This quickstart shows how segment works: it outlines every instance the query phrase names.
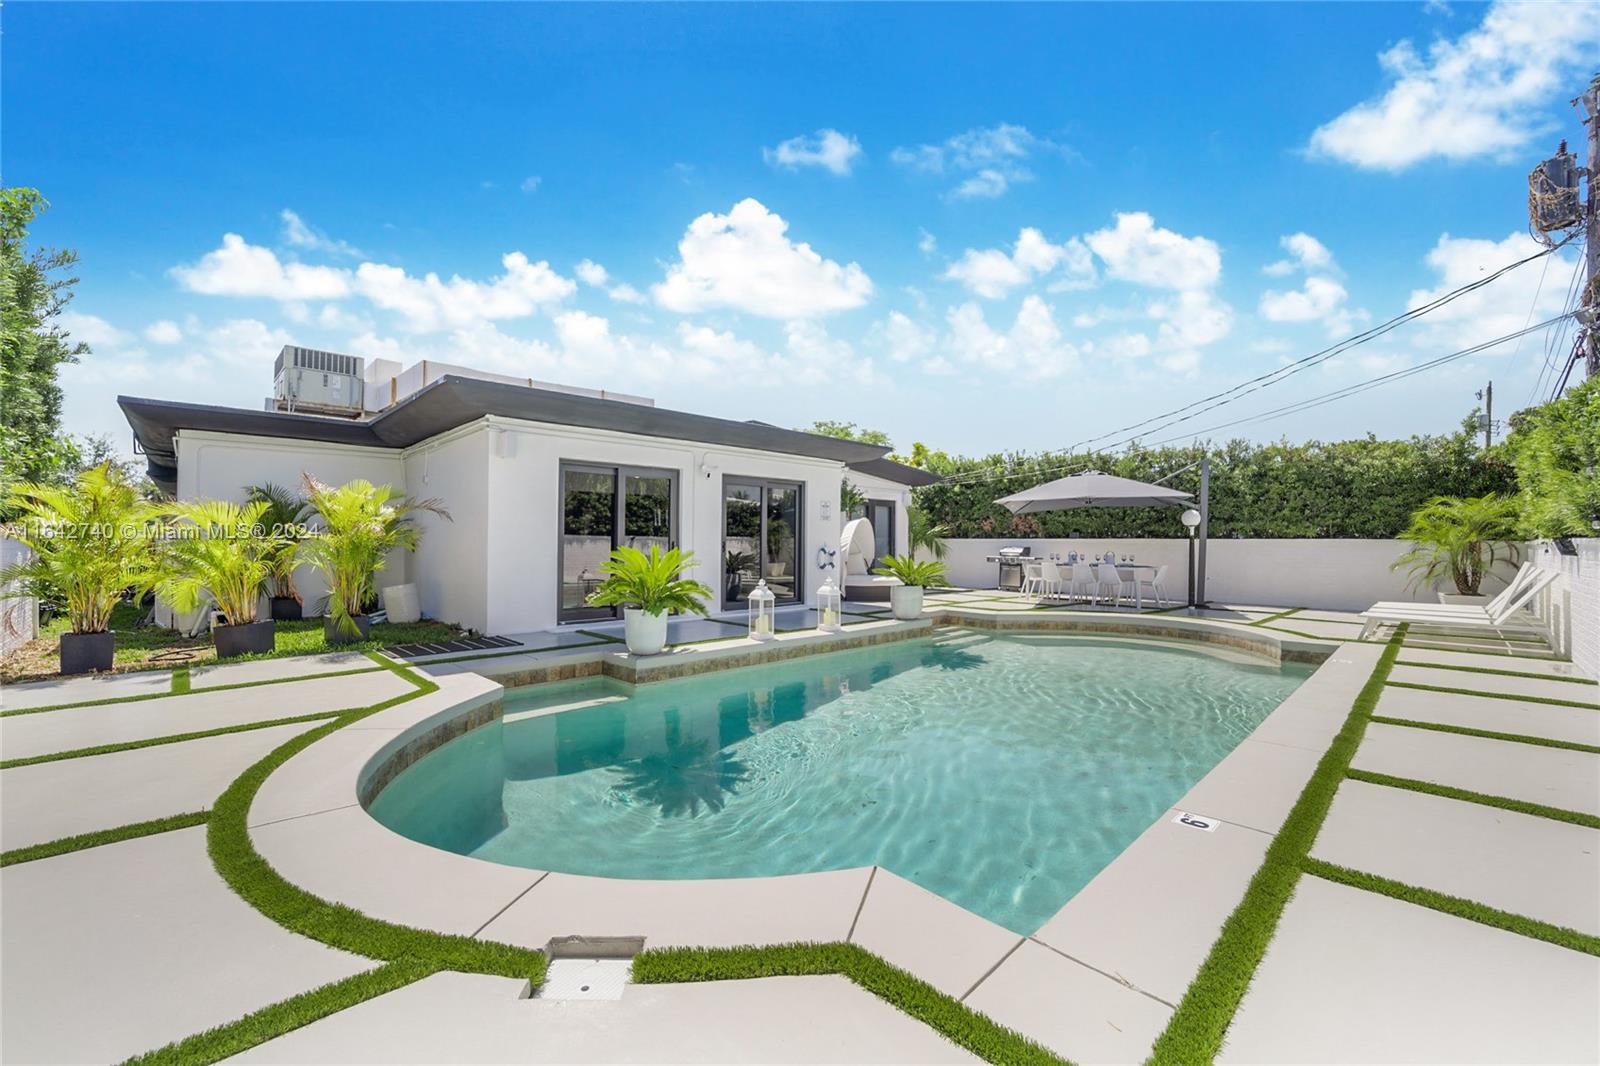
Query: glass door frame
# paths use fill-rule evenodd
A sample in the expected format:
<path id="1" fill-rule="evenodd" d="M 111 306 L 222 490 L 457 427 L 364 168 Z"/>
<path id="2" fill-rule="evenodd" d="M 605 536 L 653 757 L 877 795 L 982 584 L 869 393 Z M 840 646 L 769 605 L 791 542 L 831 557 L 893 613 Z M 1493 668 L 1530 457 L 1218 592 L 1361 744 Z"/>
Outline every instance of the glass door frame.
<path id="1" fill-rule="evenodd" d="M 565 575 L 565 559 L 566 475 L 571 471 L 611 476 L 613 481 L 612 551 L 624 540 L 626 515 L 626 483 L 630 476 L 665 478 L 670 484 L 669 523 L 669 544 L 679 546 L 680 521 L 681 477 L 678 469 L 623 465 L 564 459 L 558 465 L 557 501 L 556 514 L 557 577 L 555 595 L 558 624 L 587 621 L 612 620 L 622 616 L 618 608 L 585 606 L 570 608 L 564 607 Z"/>
<path id="2" fill-rule="evenodd" d="M 884 531 L 888 548 L 887 555 L 897 555 L 903 550 L 897 545 L 897 531 L 898 503 L 893 500 L 869 497 L 866 501 L 864 509 L 864 517 L 872 524 L 875 534 L 879 533 L 878 525 L 873 519 L 873 508 L 885 508 L 888 513 L 888 520 Z M 882 557 L 878 555 L 872 562 L 873 567 L 879 565 Z"/>
<path id="3" fill-rule="evenodd" d="M 767 577 L 768 494 L 771 488 L 795 490 L 796 506 L 794 596 L 776 599 L 774 604 L 781 606 L 803 603 L 805 592 L 803 584 L 805 501 L 805 482 L 787 479 L 723 475 L 721 490 L 719 545 L 719 583 L 723 591 L 723 609 L 746 606 L 745 598 L 727 599 L 728 575 L 726 571 L 728 515 L 728 490 L 732 484 L 760 489 L 758 504 L 761 522 L 758 544 L 761 550 L 756 553 L 758 581 Z"/>

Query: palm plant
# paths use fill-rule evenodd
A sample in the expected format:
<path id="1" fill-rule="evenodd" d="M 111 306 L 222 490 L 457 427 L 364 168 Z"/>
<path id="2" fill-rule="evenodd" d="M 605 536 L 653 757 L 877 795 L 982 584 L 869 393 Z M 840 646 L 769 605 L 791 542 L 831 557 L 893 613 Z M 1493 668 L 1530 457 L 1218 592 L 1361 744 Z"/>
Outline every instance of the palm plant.
<path id="1" fill-rule="evenodd" d="M 1434 497 L 1412 514 L 1409 525 L 1399 537 L 1413 543 L 1412 549 L 1400 557 L 1390 569 L 1406 569 L 1410 575 L 1410 587 L 1439 586 L 1448 577 L 1460 595 L 1477 595 L 1482 580 L 1500 561 L 1516 562 L 1519 553 L 1515 538 L 1518 509 L 1515 499 L 1491 494 L 1478 497 Z"/>
<path id="2" fill-rule="evenodd" d="M 665 612 L 709 614 L 703 599 L 712 596 L 712 590 L 701 582 L 681 578 L 682 572 L 694 564 L 693 554 L 674 548 L 664 551 L 657 545 L 652 545 L 648 555 L 638 549 L 625 546 L 616 548 L 599 568 L 607 577 L 587 599 L 590 605 L 632 607 L 652 616 Z"/>
<path id="3" fill-rule="evenodd" d="M 913 555 L 919 550 L 924 550 L 941 560 L 945 558 L 948 550 L 945 540 L 950 534 L 948 527 L 943 524 L 935 524 L 923 508 L 912 506 L 907 511 L 910 548 Z"/>
<path id="4" fill-rule="evenodd" d="M 923 588 L 943 583 L 946 577 L 946 565 L 939 561 L 918 561 L 908 554 L 903 556 L 888 556 L 880 560 L 881 565 L 873 570 L 873 574 L 896 577 L 905 586 Z"/>
<path id="5" fill-rule="evenodd" d="M 71 485 L 16 484 L 5 504 L 13 516 L 6 533 L 29 549 L 29 557 L 0 571 L 0 584 L 16 583 L 23 594 L 63 602 L 72 634 L 91 634 L 107 632 L 113 608 L 127 591 L 147 589 L 154 577 L 147 524 L 155 515 L 152 506 L 140 498 L 138 487 L 110 462 L 82 471 Z"/>
<path id="6" fill-rule="evenodd" d="M 312 516 L 318 525 L 298 541 L 297 558 L 322 573 L 329 584 L 328 612 L 338 633 L 346 637 L 358 636 L 362 630 L 356 618 L 375 593 L 375 575 L 385 567 L 388 554 L 397 550 L 415 551 L 422 533 L 412 517 L 423 512 L 451 520 L 437 499 L 408 500 L 389 485 L 378 486 L 360 478 L 337 487 L 326 485 L 307 474 L 303 475 L 308 516 Z"/>
<path id="7" fill-rule="evenodd" d="M 270 505 L 259 501 L 243 505 L 218 499 L 171 505 L 168 512 L 177 522 L 162 554 L 162 574 L 155 588 L 158 596 L 182 614 L 200 608 L 209 595 L 229 626 L 242 626 L 257 622 L 260 596 L 277 571 L 287 540 L 262 520 Z"/>
<path id="8" fill-rule="evenodd" d="M 269 482 L 246 487 L 247 502 L 266 504 L 259 521 L 270 530 L 281 534 L 281 547 L 274 557 L 274 563 L 268 583 L 269 595 L 275 598 L 302 600 L 293 580 L 293 571 L 296 565 L 295 544 L 306 521 L 308 507 L 306 499 L 292 489 Z"/>

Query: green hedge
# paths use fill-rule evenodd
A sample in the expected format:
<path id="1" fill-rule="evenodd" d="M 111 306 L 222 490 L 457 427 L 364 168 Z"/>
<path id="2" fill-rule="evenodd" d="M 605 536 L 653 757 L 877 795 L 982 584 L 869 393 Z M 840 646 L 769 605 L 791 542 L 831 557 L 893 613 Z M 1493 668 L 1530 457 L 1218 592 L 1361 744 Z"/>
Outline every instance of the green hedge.
<path id="1" fill-rule="evenodd" d="M 1600 519 L 1600 377 L 1593 378 L 1570 390 L 1564 397 L 1536 408 L 1519 412 L 1511 418 L 1512 433 L 1504 446 L 1516 468 L 1521 523 L 1524 534 L 1531 537 L 1595 536 L 1594 522 Z"/>
<path id="2" fill-rule="evenodd" d="M 1204 450 L 1212 455 L 1210 536 L 1217 537 L 1269 538 L 1392 538 L 1405 528 L 1413 509 L 1435 495 L 1469 496 L 1516 491 L 1515 472 L 1498 450 L 1486 454 L 1472 435 L 1464 433 L 1389 441 L 1372 438 L 1338 442 L 1256 444 L 1245 441 L 1132 451 L 1125 454 L 1011 454 L 956 459 L 941 473 L 958 478 L 916 490 L 916 502 L 953 537 L 1088 536 L 1174 537 L 1184 534 L 1175 511 L 1167 508 L 1087 509 L 1012 517 L 995 499 L 1085 467 L 1150 482 L 1197 462 Z M 1199 492 L 1198 468 L 1179 474 L 1164 483 L 1185 491 Z M 960 474 L 996 474 L 983 480 L 960 481 Z"/>

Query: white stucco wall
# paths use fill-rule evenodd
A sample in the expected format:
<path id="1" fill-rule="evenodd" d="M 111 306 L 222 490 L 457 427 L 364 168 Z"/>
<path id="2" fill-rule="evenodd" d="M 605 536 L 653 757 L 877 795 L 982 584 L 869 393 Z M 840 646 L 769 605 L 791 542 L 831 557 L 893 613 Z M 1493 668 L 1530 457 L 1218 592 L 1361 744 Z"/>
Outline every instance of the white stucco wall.
<path id="1" fill-rule="evenodd" d="M 870 500 L 883 500 L 893 502 L 895 507 L 894 551 L 900 555 L 909 552 L 909 524 L 908 509 L 911 505 L 912 495 L 910 487 L 851 470 L 842 476 Z"/>
<path id="2" fill-rule="evenodd" d="M 1586 677 L 1600 677 L 1600 538 L 1573 539 L 1576 555 L 1561 554 L 1552 542 L 1540 541 L 1529 545 L 1529 558 L 1542 568 L 1557 571 L 1563 576 L 1552 585 L 1549 601 L 1549 624 L 1558 650 L 1569 655 L 1574 664 Z"/>
<path id="3" fill-rule="evenodd" d="M 1434 590 L 1408 590 L 1406 574 L 1388 568 L 1410 545 L 1396 540 L 1329 539 L 1211 539 L 1208 544 L 1206 597 L 1213 602 L 1294 606 L 1330 610 L 1359 611 L 1381 600 L 1438 601 Z M 1090 538 L 1013 538 L 949 540 L 946 560 L 952 584 L 970 587 L 994 587 L 997 565 L 984 560 L 1003 545 L 1030 545 L 1034 555 L 1117 552 L 1119 556 L 1132 554 L 1138 562 L 1170 566 L 1166 587 L 1168 594 L 1181 598 L 1186 595 L 1188 541 L 1180 539 Z M 1499 575 L 1486 581 L 1483 591 L 1491 594 L 1504 586 Z"/>
<path id="4" fill-rule="evenodd" d="M 450 514 L 450 521 L 422 511 L 415 518 L 422 534 L 420 545 L 409 561 L 409 572 L 417 585 L 420 605 L 426 617 L 452 621 L 480 632 L 488 631 L 489 599 L 487 543 L 490 511 L 488 488 L 488 432 L 479 424 L 440 436 L 404 452 L 402 487 L 409 497 L 420 500 L 434 499 Z"/>

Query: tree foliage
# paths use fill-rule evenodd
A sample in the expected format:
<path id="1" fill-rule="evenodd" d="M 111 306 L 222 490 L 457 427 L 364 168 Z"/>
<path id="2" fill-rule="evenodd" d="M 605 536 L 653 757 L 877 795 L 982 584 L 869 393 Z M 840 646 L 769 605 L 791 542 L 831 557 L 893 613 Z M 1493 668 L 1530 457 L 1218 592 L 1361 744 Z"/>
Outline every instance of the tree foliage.
<path id="1" fill-rule="evenodd" d="M 1413 511 L 1436 495 L 1477 496 L 1514 490 L 1512 467 L 1496 453 L 1484 453 L 1466 432 L 1398 440 L 1358 439 L 1349 441 L 1257 444 L 1241 440 L 1215 444 L 1133 450 L 1120 454 L 1013 453 L 955 459 L 945 481 L 915 490 L 917 505 L 952 537 L 1182 536 L 1176 508 L 1092 508 L 1013 516 L 996 499 L 1067 474 L 1090 469 L 1198 493 L 1200 457 L 1211 454 L 1210 536 L 1246 538 L 1393 538 L 1406 528 Z"/>
<path id="2" fill-rule="evenodd" d="M 1600 378 L 1591 378 L 1556 401 L 1517 413 L 1511 420 L 1512 432 L 1505 446 L 1515 467 L 1519 507 L 1519 526 L 1528 537 L 1595 536 L 1596 522 L 1600 520 Z"/>
<path id="3" fill-rule="evenodd" d="M 1518 555 L 1516 536 L 1517 503 L 1512 497 L 1490 494 L 1477 497 L 1434 497 L 1416 511 L 1400 537 L 1413 543 L 1413 548 L 1397 560 L 1390 569 L 1407 569 L 1412 588 L 1441 588 L 1447 578 L 1460 595 L 1478 595 L 1482 579 L 1500 562 L 1516 563 Z"/>
<path id="4" fill-rule="evenodd" d="M 860 427 L 852 422 L 817 420 L 803 431 L 810 433 L 885 447 L 892 448 L 892 442 L 885 431 Z"/>

